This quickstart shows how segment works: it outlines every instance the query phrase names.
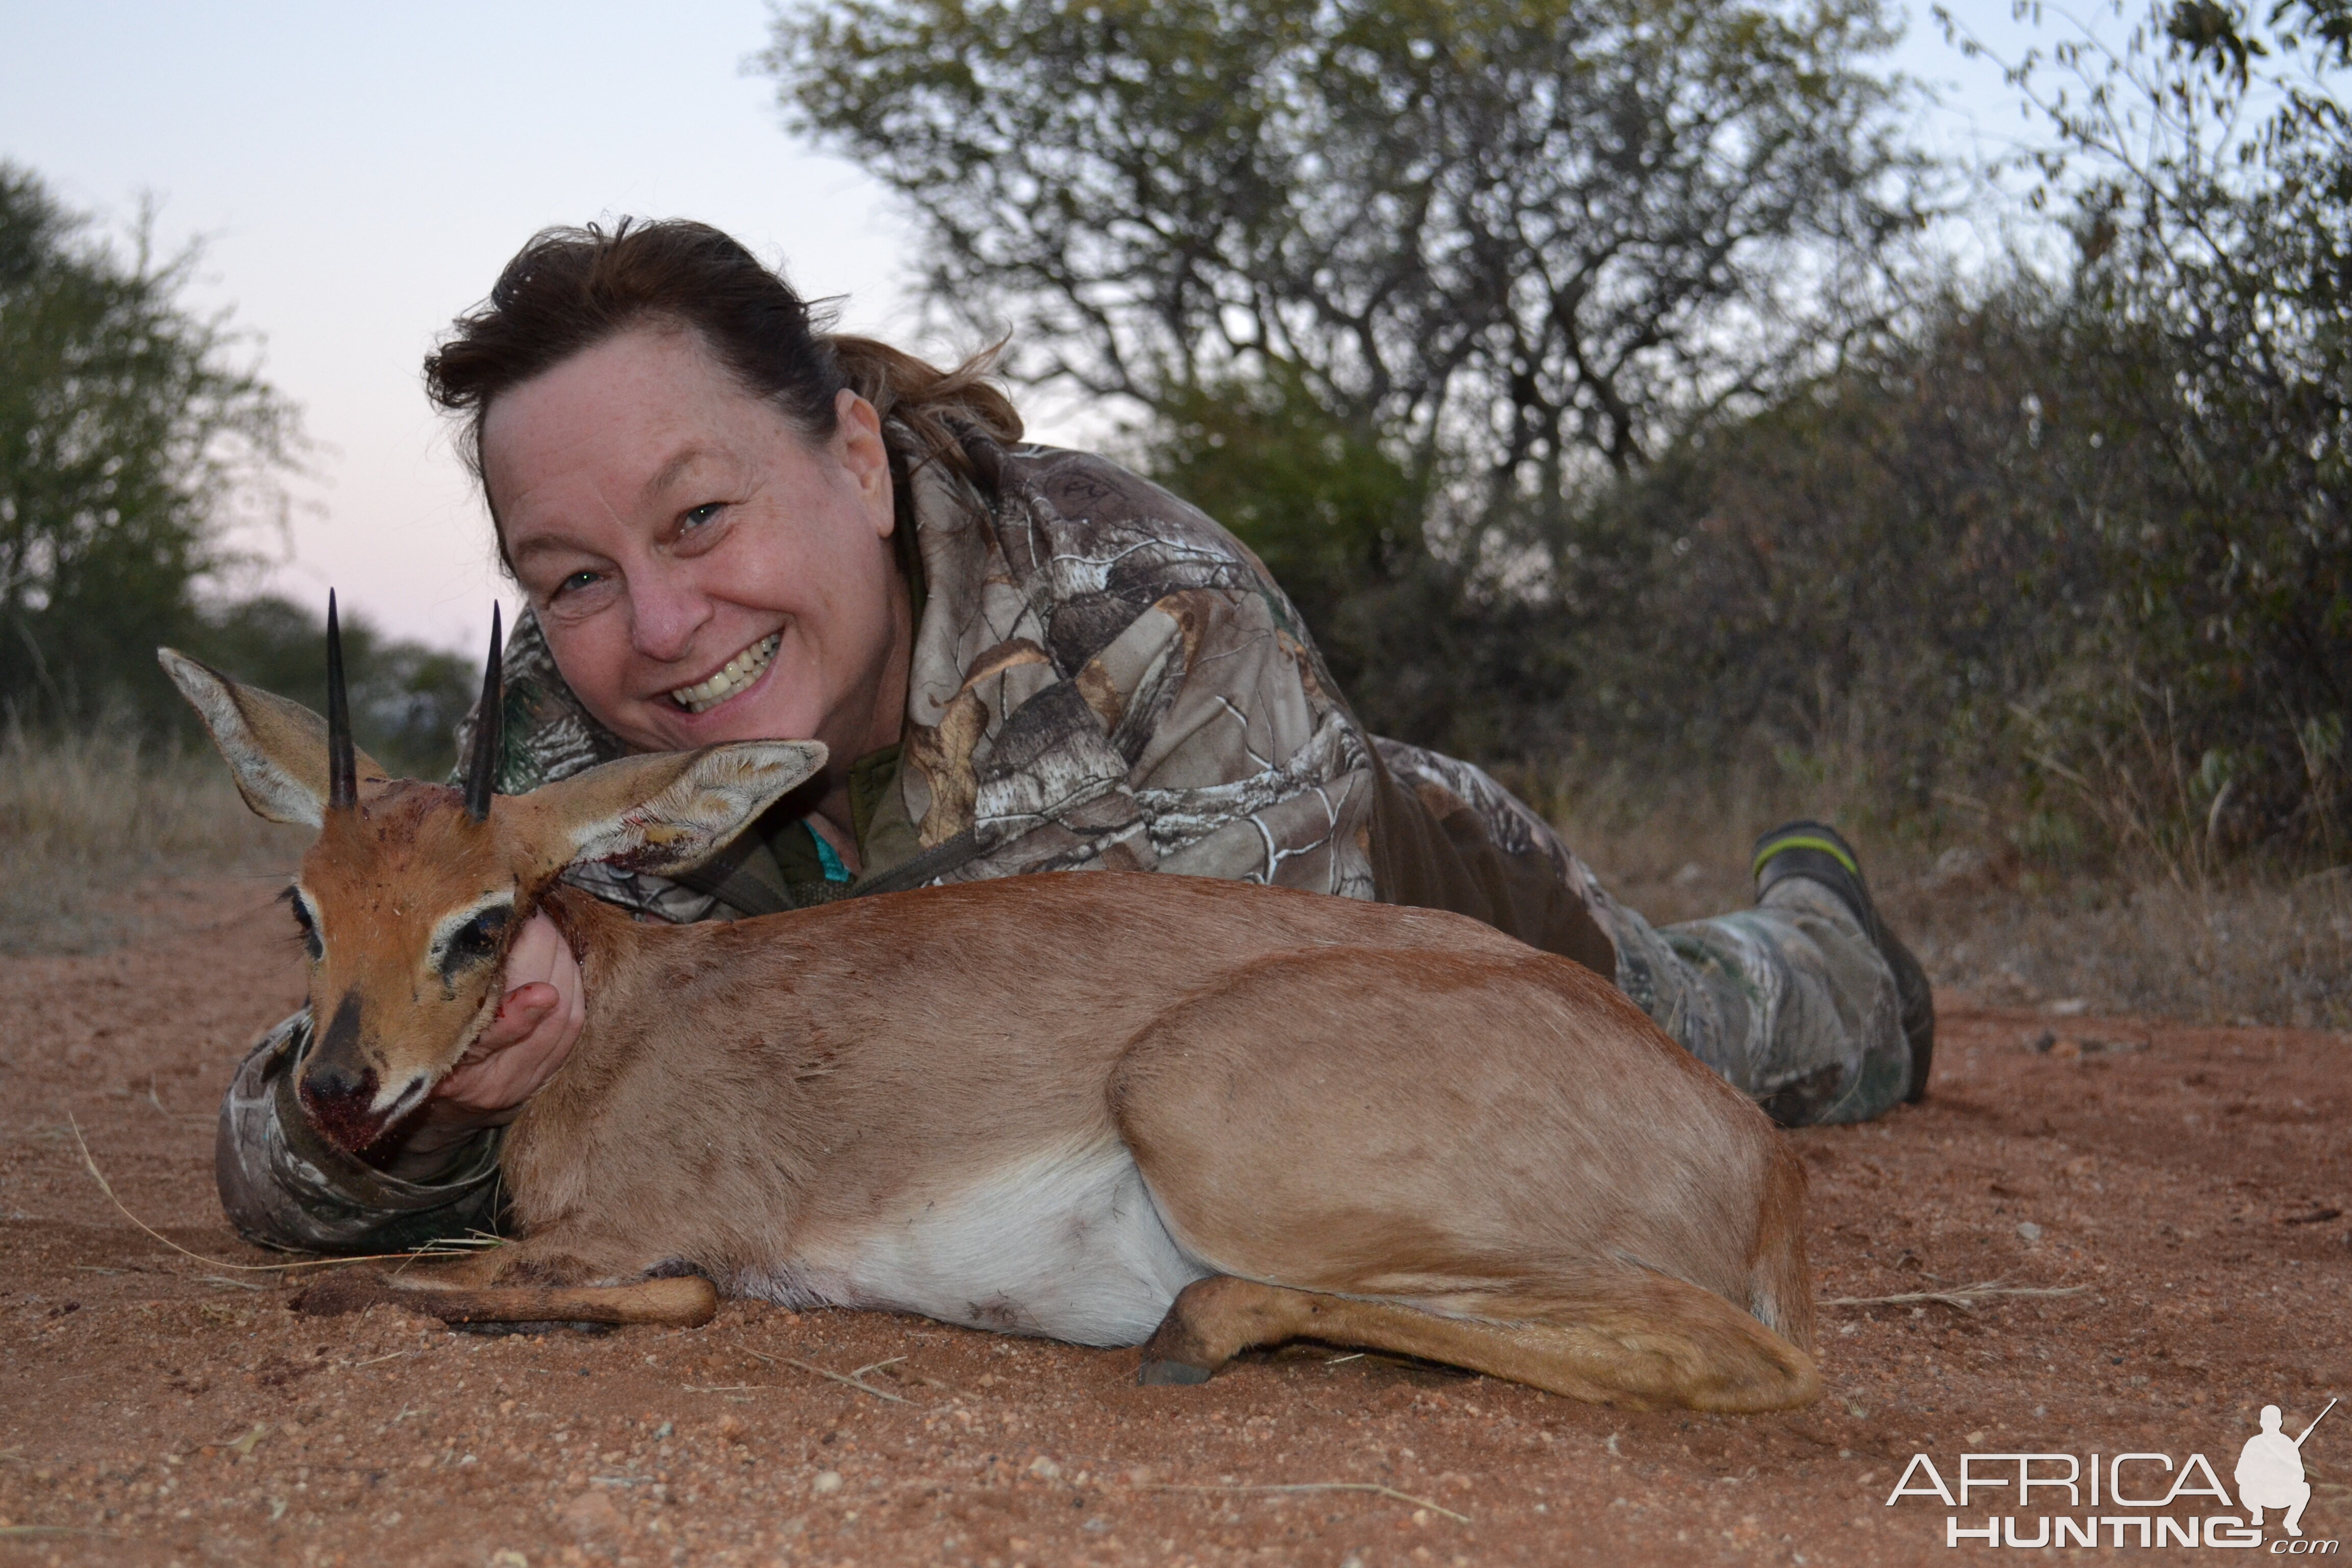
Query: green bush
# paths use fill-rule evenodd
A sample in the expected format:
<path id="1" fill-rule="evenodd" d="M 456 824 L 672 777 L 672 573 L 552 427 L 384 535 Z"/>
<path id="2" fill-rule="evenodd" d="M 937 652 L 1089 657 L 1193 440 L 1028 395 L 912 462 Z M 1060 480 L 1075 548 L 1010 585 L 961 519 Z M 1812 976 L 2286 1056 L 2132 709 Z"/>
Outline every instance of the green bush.
<path id="1" fill-rule="evenodd" d="M 2345 799 L 2340 754 L 2352 631 L 2344 613 L 2352 543 L 2326 489 L 2246 461 L 2282 445 L 2263 415 L 2201 399 L 2162 338 L 2118 321 L 2091 299 L 2021 280 L 1986 300 L 1946 299 L 1914 336 L 1891 342 L 1759 416 L 1696 432 L 1648 472 L 1594 496 L 1557 553 L 1565 602 L 1612 606 L 1604 626 L 1563 626 L 1591 682 L 1578 729 L 1586 739 L 1688 767 L 1745 751 L 1840 759 L 1890 816 L 1932 820 L 1975 810 L 2033 825 L 2029 847 L 2046 858 L 2130 847 L 2185 865 L 2253 847 L 2293 858 L 2329 851 Z"/>

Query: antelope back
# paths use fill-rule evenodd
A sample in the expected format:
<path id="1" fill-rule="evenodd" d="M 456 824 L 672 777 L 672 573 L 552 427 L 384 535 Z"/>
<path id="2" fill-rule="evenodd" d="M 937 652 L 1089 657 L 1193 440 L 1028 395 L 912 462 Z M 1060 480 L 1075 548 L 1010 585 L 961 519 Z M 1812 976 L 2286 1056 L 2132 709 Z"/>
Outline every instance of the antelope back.
<path id="1" fill-rule="evenodd" d="M 686 869 L 717 849 L 761 810 L 823 768 L 826 750 L 817 742 L 757 742 L 619 760 L 519 797 L 383 777 L 382 768 L 357 752 L 352 803 L 334 805 L 331 726 L 299 705 L 241 685 L 168 648 L 160 659 L 202 717 L 253 809 L 273 820 L 313 823 L 320 828 L 288 895 L 308 952 L 313 1043 L 299 1071 L 298 1089 L 316 1125 L 334 1142 L 356 1151 L 377 1142 L 420 1105 L 495 1016 L 510 944 L 549 886 L 572 864 L 599 860 L 660 874 Z"/>

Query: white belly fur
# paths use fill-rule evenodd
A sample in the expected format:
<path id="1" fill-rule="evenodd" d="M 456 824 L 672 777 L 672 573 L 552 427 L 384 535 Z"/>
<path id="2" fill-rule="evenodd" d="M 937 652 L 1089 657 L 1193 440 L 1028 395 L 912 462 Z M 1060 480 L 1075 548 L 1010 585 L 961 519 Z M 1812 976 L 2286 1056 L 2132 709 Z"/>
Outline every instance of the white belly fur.
<path id="1" fill-rule="evenodd" d="M 908 1311 L 972 1327 L 1103 1346 L 1139 1343 L 1151 1334 L 1182 1287 L 1212 1272 L 1177 1246 L 1159 1215 L 1129 1151 L 1108 1140 L 1009 1164 L 957 1192 L 922 1200 L 845 1244 L 819 1245 L 800 1252 L 764 1278 L 738 1281 L 740 1291 L 797 1306 L 822 1304 Z"/>

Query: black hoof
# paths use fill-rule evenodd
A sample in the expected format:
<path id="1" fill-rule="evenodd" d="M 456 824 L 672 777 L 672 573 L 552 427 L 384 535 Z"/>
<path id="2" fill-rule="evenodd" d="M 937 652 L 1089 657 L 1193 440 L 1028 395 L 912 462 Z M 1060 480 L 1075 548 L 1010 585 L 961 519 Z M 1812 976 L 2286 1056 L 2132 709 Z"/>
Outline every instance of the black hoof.
<path id="1" fill-rule="evenodd" d="M 1139 1365 L 1138 1380 L 1140 1385 L 1188 1386 L 1204 1384 L 1213 1376 L 1213 1369 L 1177 1361 L 1147 1359 Z"/>

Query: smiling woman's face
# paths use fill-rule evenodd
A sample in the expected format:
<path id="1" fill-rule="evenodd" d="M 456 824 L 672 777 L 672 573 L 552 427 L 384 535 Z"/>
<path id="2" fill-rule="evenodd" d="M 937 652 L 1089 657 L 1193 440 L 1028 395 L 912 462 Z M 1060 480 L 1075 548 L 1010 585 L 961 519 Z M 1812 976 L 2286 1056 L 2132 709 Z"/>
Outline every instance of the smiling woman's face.
<path id="1" fill-rule="evenodd" d="M 747 393 L 689 331 L 646 326 L 619 335 L 498 396 L 481 426 L 484 476 L 510 562 L 539 617 L 562 675 L 593 714 L 635 748 L 674 751 L 744 739 L 819 739 L 842 764 L 898 739 L 912 632 L 908 593 L 888 543 L 895 519 L 887 453 L 871 405 L 844 391 L 835 436 L 809 442 L 770 404 Z"/>

